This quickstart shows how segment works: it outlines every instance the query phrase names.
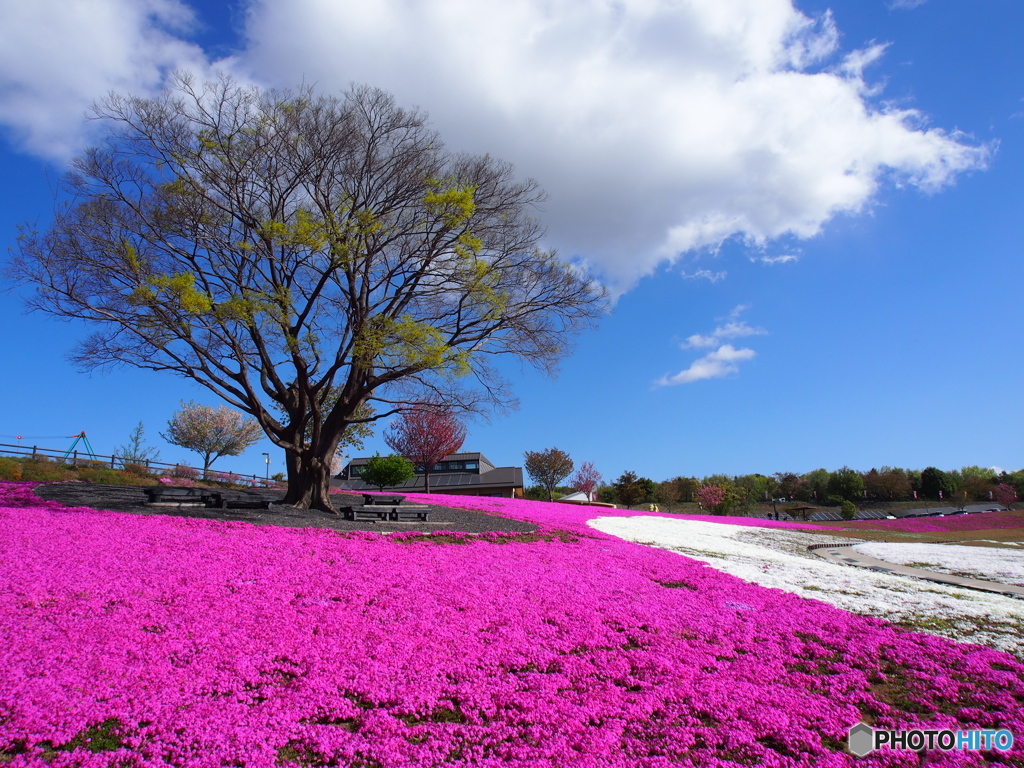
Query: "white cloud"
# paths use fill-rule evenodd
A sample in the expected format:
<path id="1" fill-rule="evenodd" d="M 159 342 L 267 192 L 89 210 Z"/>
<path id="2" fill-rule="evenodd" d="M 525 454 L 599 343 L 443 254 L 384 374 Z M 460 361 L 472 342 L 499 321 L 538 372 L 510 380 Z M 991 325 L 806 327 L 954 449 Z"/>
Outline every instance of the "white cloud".
<path id="1" fill-rule="evenodd" d="M 731 345 L 726 344 L 693 362 L 687 369 L 671 376 L 665 375 L 655 382 L 655 386 L 671 386 L 688 383 L 706 379 L 719 378 L 738 372 L 738 363 L 753 359 L 757 353 L 751 349 L 736 349 Z"/>
<path id="2" fill-rule="evenodd" d="M 695 334 L 688 337 L 685 342 L 681 345 L 683 349 L 694 348 L 708 348 L 718 346 L 725 340 L 760 335 L 765 335 L 769 332 L 763 328 L 751 326 L 739 319 L 740 314 L 749 309 L 749 305 L 738 305 L 729 315 L 725 323 L 716 327 L 709 335 Z"/>
<path id="3" fill-rule="evenodd" d="M 782 236 L 812 237 L 836 214 L 863 212 L 887 177 L 931 191 L 950 183 L 963 171 L 984 166 L 989 149 L 971 145 L 963 135 L 926 127 L 921 113 L 878 105 L 861 72 L 881 55 L 881 47 L 842 55 L 831 16 L 810 19 L 785 0 L 512 0 L 495 4 L 462 0 L 248 0 L 244 50 L 225 65 L 249 77 L 282 87 L 314 82 L 325 92 L 363 81 L 393 91 L 403 104 L 423 106 L 452 149 L 491 153 L 515 163 L 521 174 L 535 177 L 551 195 L 541 216 L 548 226 L 548 244 L 592 266 L 618 291 L 689 253 L 737 237 L 757 247 Z M 191 15 L 181 0 L 56 0 L 36 4 L 4 0 L 0 40 L 0 119 L 31 152 L 64 157 L 81 143 L 83 109 L 110 89 L 147 93 L 158 87 L 170 67 L 205 71 L 211 63 L 182 33 Z M 719 280 L 718 273 L 700 270 L 694 276 Z"/>
<path id="4" fill-rule="evenodd" d="M 725 279 L 727 275 L 727 271 L 712 271 L 704 269 L 699 269 L 692 273 L 687 273 L 683 271 L 679 274 L 685 279 L 702 279 L 707 280 L 713 284 Z"/>
<path id="5" fill-rule="evenodd" d="M 715 349 L 696 360 L 686 369 L 674 375 L 664 375 L 653 383 L 655 387 L 679 385 L 712 378 L 721 378 L 738 372 L 740 363 L 755 358 L 756 352 L 752 349 L 746 348 L 736 349 L 732 344 L 722 343 L 728 340 L 768 334 L 764 328 L 751 326 L 739 317 L 751 307 L 742 304 L 735 307 L 710 334 L 693 334 L 680 344 L 681 349 Z"/>
<path id="6" fill-rule="evenodd" d="M 799 260 L 799 256 L 792 254 L 786 254 L 775 257 L 764 255 L 750 257 L 750 261 L 755 262 L 759 262 L 771 266 L 779 264 L 794 263 Z"/>
<path id="7" fill-rule="evenodd" d="M 143 94 L 159 90 L 167 71 L 184 67 L 202 73 L 207 71 L 207 59 L 199 47 L 180 39 L 193 24 L 193 10 L 178 0 L 48 0 L 44 2 L 0 1 L 3 23 L 0 27 L 0 119 L 17 145 L 48 159 L 66 160 L 81 149 L 94 127 L 82 119 L 91 104 L 113 90 Z"/>
<path id="8" fill-rule="evenodd" d="M 986 154 L 955 134 L 923 127 L 919 113 L 873 105 L 861 69 L 881 54 L 881 47 L 848 55 L 827 71 L 822 69 L 838 54 L 838 34 L 830 16 L 810 20 L 786 0 L 509 0 L 498 4 L 461 0 L 286 0 L 259 0 L 249 13 L 249 63 L 259 75 L 288 85 L 304 77 L 330 89 L 365 80 L 395 91 L 402 102 L 426 107 L 450 145 L 500 155 L 539 180 L 551 195 L 544 214 L 551 242 L 565 255 L 584 257 L 617 286 L 627 287 L 665 262 L 736 236 L 756 245 L 786 235 L 811 238 L 836 214 L 863 212 L 888 174 L 925 189 L 939 189 L 965 170 L 983 166 Z"/>
<path id="9" fill-rule="evenodd" d="M 891 9 L 913 9 L 919 7 L 928 1 L 926 0 L 891 0 L 888 6 Z"/>

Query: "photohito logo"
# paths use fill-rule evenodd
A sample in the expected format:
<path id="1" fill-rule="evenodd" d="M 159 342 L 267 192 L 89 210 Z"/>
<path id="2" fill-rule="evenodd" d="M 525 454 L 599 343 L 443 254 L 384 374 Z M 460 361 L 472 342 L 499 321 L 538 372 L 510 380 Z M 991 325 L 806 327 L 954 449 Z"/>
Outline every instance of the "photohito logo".
<path id="1" fill-rule="evenodd" d="M 862 722 L 850 728 L 848 736 L 848 750 L 856 756 L 864 756 L 883 747 L 895 750 L 908 750 L 917 751 L 937 749 L 946 751 L 961 750 L 992 750 L 1007 751 L 1012 748 L 1014 740 L 1012 733 L 1007 730 L 978 730 L 960 731 L 929 729 L 895 730 L 874 729 Z"/>

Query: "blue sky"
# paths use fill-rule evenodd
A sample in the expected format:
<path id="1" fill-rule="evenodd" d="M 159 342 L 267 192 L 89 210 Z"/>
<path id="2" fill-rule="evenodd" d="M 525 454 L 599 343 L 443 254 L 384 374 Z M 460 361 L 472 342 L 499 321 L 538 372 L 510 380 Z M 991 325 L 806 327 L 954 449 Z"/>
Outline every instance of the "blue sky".
<path id="1" fill-rule="evenodd" d="M 455 0 L 374 3 L 267 0 L 234 4 L 149 0 L 54 1 L 38 7 L 0 0 L 1 234 L 7 247 L 24 221 L 47 224 L 53 186 L 68 158 L 95 137 L 96 126 L 81 119 L 87 104 L 113 90 L 152 94 L 174 67 L 209 74 L 220 70 L 259 84 L 286 87 L 309 81 L 330 92 L 360 81 L 392 91 L 403 104 L 423 107 L 450 147 L 500 156 L 547 188 L 547 243 L 613 287 L 618 301 L 598 329 L 580 337 L 555 379 L 509 367 L 520 410 L 471 424 L 466 449 L 482 451 L 498 464 L 521 464 L 522 451 L 558 446 L 578 461 L 593 461 L 609 481 L 628 469 L 653 478 L 882 466 L 1024 466 L 1020 353 L 1024 176 L 1024 6 L 1012 0 L 979 3 L 785 0 L 626 0 L 618 2 L 511 0 L 498 6 Z M 76 371 L 64 358 L 85 329 L 40 315 L 24 315 L 18 291 L 0 294 L 7 362 L 0 377 L 0 442 L 66 447 L 84 429 L 99 453 L 113 452 L 140 420 L 166 462 L 191 458 L 158 436 L 183 398 L 217 405 L 214 395 L 172 376 L 125 369 L 88 375 Z M 217 466 L 261 475 L 268 442 Z"/>

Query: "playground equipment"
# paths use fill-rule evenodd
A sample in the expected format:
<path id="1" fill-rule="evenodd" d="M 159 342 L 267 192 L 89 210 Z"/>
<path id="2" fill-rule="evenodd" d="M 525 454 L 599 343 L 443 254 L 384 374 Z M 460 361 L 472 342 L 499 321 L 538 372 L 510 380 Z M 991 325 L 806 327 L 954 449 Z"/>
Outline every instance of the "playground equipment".
<path id="1" fill-rule="evenodd" d="M 77 459 L 77 451 L 75 451 L 75 447 L 81 442 L 86 450 L 86 453 L 90 456 L 94 456 L 95 453 L 87 436 L 85 430 L 73 436 L 74 440 L 63 456 L 64 461 L 73 453 Z"/>

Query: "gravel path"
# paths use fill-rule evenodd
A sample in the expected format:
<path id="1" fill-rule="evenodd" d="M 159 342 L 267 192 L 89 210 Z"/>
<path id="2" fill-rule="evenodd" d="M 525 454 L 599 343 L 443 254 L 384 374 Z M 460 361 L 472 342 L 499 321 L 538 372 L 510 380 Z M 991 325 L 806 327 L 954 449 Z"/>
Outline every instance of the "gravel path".
<path id="1" fill-rule="evenodd" d="M 175 508 L 144 506 L 145 496 L 143 487 L 99 484 L 80 482 L 42 484 L 34 489 L 37 496 L 73 507 L 78 506 L 136 514 L 174 516 L 300 528 L 328 528 L 339 531 L 368 531 L 385 532 L 408 531 L 419 532 L 450 531 L 473 533 L 492 531 L 534 532 L 537 526 L 491 514 L 442 506 L 430 506 L 430 522 L 402 522 L 346 521 L 340 517 L 313 510 L 302 510 L 274 503 L 269 510 L 229 509 L 207 509 L 199 507 Z M 229 493 L 274 500 L 281 497 L 281 491 L 265 490 L 233 490 Z M 338 494 L 334 505 L 361 504 L 361 496 Z"/>

